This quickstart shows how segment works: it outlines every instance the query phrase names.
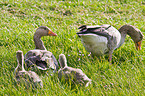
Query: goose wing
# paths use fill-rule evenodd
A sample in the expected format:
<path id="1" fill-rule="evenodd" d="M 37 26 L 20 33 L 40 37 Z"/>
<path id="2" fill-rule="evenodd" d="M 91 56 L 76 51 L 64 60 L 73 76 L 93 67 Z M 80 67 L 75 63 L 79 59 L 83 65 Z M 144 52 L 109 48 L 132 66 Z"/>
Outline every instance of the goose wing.
<path id="1" fill-rule="evenodd" d="M 34 49 L 36 50 L 31 50 L 26 53 L 25 57 L 25 61 L 28 68 L 33 65 L 36 65 L 38 69 L 42 70 L 46 70 L 51 68 L 52 69 L 57 70 L 58 69 L 58 65 L 57 61 L 54 56 L 50 51 L 44 50 Z"/>
<path id="2" fill-rule="evenodd" d="M 92 26 L 83 25 L 78 28 L 79 29 L 80 29 L 79 33 L 78 31 L 77 34 L 80 38 L 81 35 L 90 34 L 94 35 L 92 34 L 96 35 L 94 34 L 102 36 L 109 38 L 112 36 L 108 34 L 110 33 L 106 30 L 112 26 L 110 25 L 102 25 L 98 26 L 100 25 Z"/>

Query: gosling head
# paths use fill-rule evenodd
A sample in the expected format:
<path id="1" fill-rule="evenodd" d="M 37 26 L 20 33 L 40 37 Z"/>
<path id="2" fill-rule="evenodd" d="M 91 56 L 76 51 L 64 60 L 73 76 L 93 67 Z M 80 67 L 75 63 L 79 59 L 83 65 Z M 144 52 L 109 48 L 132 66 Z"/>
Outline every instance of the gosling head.
<path id="1" fill-rule="evenodd" d="M 64 54 L 60 54 L 59 57 L 59 61 L 61 69 L 62 68 L 67 67 L 67 62 L 66 58 Z"/>

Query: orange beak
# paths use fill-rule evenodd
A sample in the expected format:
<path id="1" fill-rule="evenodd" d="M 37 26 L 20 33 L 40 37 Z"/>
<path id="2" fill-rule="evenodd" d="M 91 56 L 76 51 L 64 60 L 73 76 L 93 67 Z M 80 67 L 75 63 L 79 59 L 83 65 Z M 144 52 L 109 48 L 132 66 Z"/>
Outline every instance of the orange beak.
<path id="1" fill-rule="evenodd" d="M 136 43 L 135 42 L 136 50 L 141 50 L 141 41 L 140 41 Z"/>
<path id="2" fill-rule="evenodd" d="M 53 32 L 50 30 L 49 29 L 48 35 L 51 36 L 57 36 L 57 34 Z"/>

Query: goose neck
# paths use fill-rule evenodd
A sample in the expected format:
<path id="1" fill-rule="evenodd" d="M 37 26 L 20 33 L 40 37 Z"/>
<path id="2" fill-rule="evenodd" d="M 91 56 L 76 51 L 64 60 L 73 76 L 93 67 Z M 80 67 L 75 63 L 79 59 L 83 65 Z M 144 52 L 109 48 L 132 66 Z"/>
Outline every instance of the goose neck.
<path id="1" fill-rule="evenodd" d="M 45 46 L 44 45 L 42 39 L 41 41 L 41 36 L 40 36 L 36 34 L 34 36 L 35 49 L 46 50 Z"/>
<path id="2" fill-rule="evenodd" d="M 132 38 L 132 36 L 133 35 L 129 34 L 134 32 L 134 29 L 132 25 L 123 25 L 119 30 L 119 31 L 121 35 L 120 47 L 124 42 L 126 37 L 126 33 L 127 34 Z"/>

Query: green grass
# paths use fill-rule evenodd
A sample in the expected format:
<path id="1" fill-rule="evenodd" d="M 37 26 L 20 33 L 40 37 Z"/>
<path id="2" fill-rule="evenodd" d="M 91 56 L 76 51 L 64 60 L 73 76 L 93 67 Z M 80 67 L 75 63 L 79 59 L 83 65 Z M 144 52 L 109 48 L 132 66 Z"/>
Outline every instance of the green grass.
<path id="1" fill-rule="evenodd" d="M 113 56 L 113 63 L 111 66 L 109 63 L 106 55 L 99 59 L 97 57 L 93 59 L 92 57 L 88 56 L 89 53 L 85 50 L 82 44 L 80 38 L 75 34 L 80 30 L 76 29 L 83 24 L 91 25 L 95 25 L 108 24 L 112 25 L 118 29 L 125 24 L 130 24 L 140 29 L 145 36 L 145 0 L 133 0 L 135 1 L 127 0 L 75 0 L 66 0 L 62 1 L 56 0 L 17 0 L 2 0 L 0 3 L 0 53 L 0 95 L 48 95 L 53 96 L 58 95 L 62 96 L 71 95 L 76 96 L 83 95 L 87 96 L 104 95 L 109 95 L 113 96 L 120 95 L 128 95 L 132 96 L 145 95 L 145 42 L 143 39 L 142 46 L 142 51 L 135 51 L 135 46 L 133 42 L 128 35 L 124 44 L 118 49 L 114 51 Z M 20 86 L 16 87 L 13 81 L 13 74 L 14 70 L 17 65 L 16 56 L 16 51 L 21 50 L 25 53 L 30 50 L 35 48 L 33 40 L 33 35 L 37 28 L 42 25 L 47 26 L 54 32 L 58 34 L 58 37 L 43 37 L 42 39 L 47 49 L 52 52 L 55 56 L 57 61 L 60 53 L 65 54 L 67 58 L 69 66 L 82 69 L 85 74 L 92 80 L 92 85 L 86 88 L 82 87 L 75 89 L 71 89 L 69 85 L 61 84 L 57 77 L 57 73 L 53 77 L 49 76 L 41 76 L 44 84 L 44 88 L 33 91 Z"/>

